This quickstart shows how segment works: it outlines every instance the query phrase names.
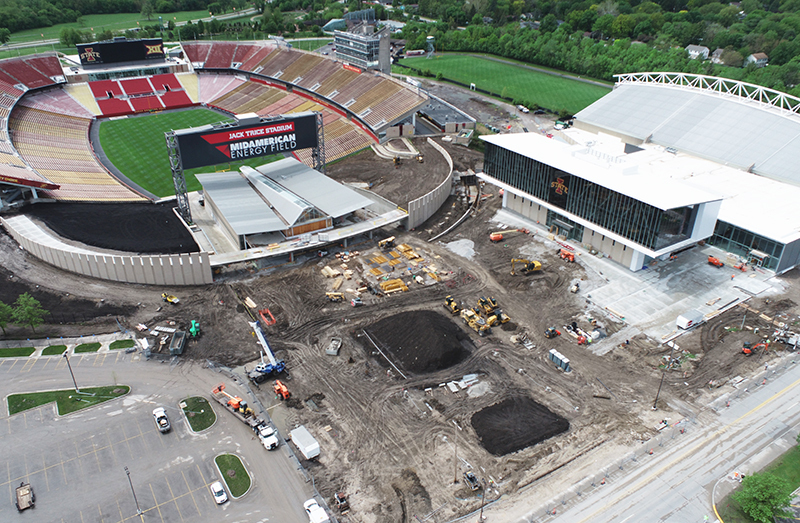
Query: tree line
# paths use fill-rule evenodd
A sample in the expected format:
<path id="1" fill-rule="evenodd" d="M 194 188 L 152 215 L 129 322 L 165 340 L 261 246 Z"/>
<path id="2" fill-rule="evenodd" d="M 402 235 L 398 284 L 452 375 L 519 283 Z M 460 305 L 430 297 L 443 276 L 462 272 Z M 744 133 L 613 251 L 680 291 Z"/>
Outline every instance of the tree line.
<path id="1" fill-rule="evenodd" d="M 42 324 L 49 311 L 43 309 L 40 302 L 26 292 L 18 297 L 13 307 L 0 301 L 0 326 L 5 336 L 6 332 L 6 326 L 11 323 L 19 325 L 26 325 L 31 327 L 34 332 L 36 327 Z"/>

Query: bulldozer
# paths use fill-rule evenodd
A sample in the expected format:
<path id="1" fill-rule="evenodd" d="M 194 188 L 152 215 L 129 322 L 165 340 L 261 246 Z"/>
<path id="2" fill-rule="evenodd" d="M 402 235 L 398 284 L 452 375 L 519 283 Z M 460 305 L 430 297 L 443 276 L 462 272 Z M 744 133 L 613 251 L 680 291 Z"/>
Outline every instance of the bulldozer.
<path id="1" fill-rule="evenodd" d="M 276 380 L 273 386 L 273 389 L 276 395 L 282 400 L 288 400 L 290 397 L 290 393 L 285 385 L 280 380 Z"/>
<path id="2" fill-rule="evenodd" d="M 460 313 L 461 309 L 455 299 L 451 298 L 453 297 L 449 295 L 445 297 L 444 306 L 454 315 Z"/>
<path id="3" fill-rule="evenodd" d="M 479 336 L 484 336 L 491 333 L 491 328 L 482 317 L 472 309 L 466 308 L 461 311 L 460 315 L 465 323 L 479 334 Z"/>
<path id="4" fill-rule="evenodd" d="M 511 259 L 511 275 L 515 275 L 515 264 L 522 264 L 522 268 L 520 270 L 521 274 L 527 275 L 542 270 L 542 266 L 539 261 L 535 261 L 524 259 Z"/>
<path id="5" fill-rule="evenodd" d="M 344 293 L 338 292 L 326 292 L 326 297 L 329 301 L 334 302 L 339 302 L 344 301 L 345 297 Z"/>
<path id="6" fill-rule="evenodd" d="M 167 293 L 162 293 L 161 296 L 163 301 L 170 303 L 174 305 L 178 304 L 181 300 L 179 298 L 173 295 L 171 295 Z"/>
<path id="7" fill-rule="evenodd" d="M 393 236 L 389 237 L 379 241 L 378 244 L 379 248 L 384 249 L 386 249 L 394 247 L 395 243 L 395 238 L 396 237 Z"/>
<path id="8" fill-rule="evenodd" d="M 497 300 L 493 297 L 488 298 L 481 296 L 478 301 L 478 305 L 482 311 L 488 315 L 493 313 L 498 306 Z"/>
<path id="9" fill-rule="evenodd" d="M 575 257 L 574 253 L 568 250 L 564 249 L 560 249 L 557 253 L 558 256 L 567 262 L 573 262 L 575 261 Z"/>
<path id="10" fill-rule="evenodd" d="M 504 324 L 510 322 L 510 317 L 501 310 L 497 309 L 492 313 L 486 316 L 486 320 L 487 324 L 491 327 L 500 324 Z"/>

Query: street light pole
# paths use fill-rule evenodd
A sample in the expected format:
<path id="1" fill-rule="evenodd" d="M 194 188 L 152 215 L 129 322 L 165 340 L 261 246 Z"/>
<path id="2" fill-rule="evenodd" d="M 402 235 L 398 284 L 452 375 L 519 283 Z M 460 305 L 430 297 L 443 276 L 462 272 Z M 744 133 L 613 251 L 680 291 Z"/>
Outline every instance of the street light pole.
<path id="1" fill-rule="evenodd" d="M 457 432 L 460 428 L 454 419 L 453 421 L 454 427 L 454 484 L 458 482 L 458 464 L 457 443 Z"/>
<path id="2" fill-rule="evenodd" d="M 135 492 L 130 475 L 130 471 L 129 471 L 127 466 L 125 466 L 124 469 L 127 475 L 132 492 L 137 509 L 137 514 L 141 516 L 143 514 L 139 506 L 137 497 L 136 496 Z"/>
<path id="3" fill-rule="evenodd" d="M 66 349 L 64 353 L 63 352 L 63 357 L 64 357 L 67 363 L 73 382 L 76 393 L 80 393 L 80 391 L 78 387 L 72 370 L 71 367 L 67 353 Z"/>

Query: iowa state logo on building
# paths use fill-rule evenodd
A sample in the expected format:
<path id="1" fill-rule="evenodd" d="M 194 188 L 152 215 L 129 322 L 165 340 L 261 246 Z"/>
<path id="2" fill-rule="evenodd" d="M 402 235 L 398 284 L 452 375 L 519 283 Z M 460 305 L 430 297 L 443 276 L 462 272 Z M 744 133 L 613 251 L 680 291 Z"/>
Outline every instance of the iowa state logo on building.
<path id="1" fill-rule="evenodd" d="M 100 59 L 100 53 L 95 51 L 94 52 L 94 48 L 84 48 L 84 51 L 80 55 L 80 60 L 88 62 L 92 62 L 96 61 Z"/>
<path id="2" fill-rule="evenodd" d="M 554 189 L 554 192 L 559 195 L 566 195 L 568 192 L 568 188 L 565 184 L 564 178 L 558 178 L 550 184 L 551 188 Z"/>

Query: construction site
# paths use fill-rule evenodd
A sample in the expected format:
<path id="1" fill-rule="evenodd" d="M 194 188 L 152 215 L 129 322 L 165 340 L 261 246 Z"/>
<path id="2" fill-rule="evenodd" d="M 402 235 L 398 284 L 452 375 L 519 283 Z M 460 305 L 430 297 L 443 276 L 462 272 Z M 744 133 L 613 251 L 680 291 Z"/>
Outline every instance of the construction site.
<path id="1" fill-rule="evenodd" d="M 250 375 L 253 387 L 283 438 L 302 424 L 320 444 L 319 456 L 301 462 L 332 507 L 335 493 L 347 493 L 350 511 L 338 521 L 373 522 L 450 521 L 478 510 L 482 505 L 531 495 L 546 500 L 620 455 L 658 434 L 666 417 L 672 423 L 709 414 L 702 408 L 791 347 L 773 340 L 779 325 L 790 328 L 798 322 L 797 270 L 773 279 L 772 288 L 727 309 L 670 344 L 597 302 L 593 294 L 614 281 L 618 270 L 543 229 L 503 223 L 496 187 L 457 189 L 435 215 L 413 232 L 393 227 L 323 252 L 314 252 L 262 268 L 234 267 L 212 286 L 163 289 L 88 279 L 60 271 L 22 252 L 4 232 L 0 239 L 5 264 L 0 300 L 9 303 L 29 289 L 55 316 L 36 333 L 51 337 L 114 332 L 122 326 L 139 338 L 150 338 L 148 355 L 159 360 L 171 357 L 160 339 L 171 330 L 188 330 L 194 321 L 202 334 L 189 337 L 179 361 L 189 364 L 226 366 L 243 376 Z M 405 187 L 444 165 L 426 162 L 436 155 L 418 144 L 426 163 L 410 158 L 397 162 L 365 152 L 333 165 L 327 174 L 342 182 L 367 184 L 384 198 L 397 202 Z M 483 156 L 462 146 L 448 145 L 457 173 L 480 170 Z M 56 318 L 57 311 L 75 308 L 83 315 L 80 322 Z M 25 330 L 9 326 L 8 339 L 21 338 Z M 465 215 L 469 217 L 439 239 L 430 242 Z M 276 378 L 288 389 L 285 395 L 272 386 Z M 173 303 L 160 297 L 164 290 L 179 300 Z M 252 379 L 262 370 L 267 378 Z"/>

